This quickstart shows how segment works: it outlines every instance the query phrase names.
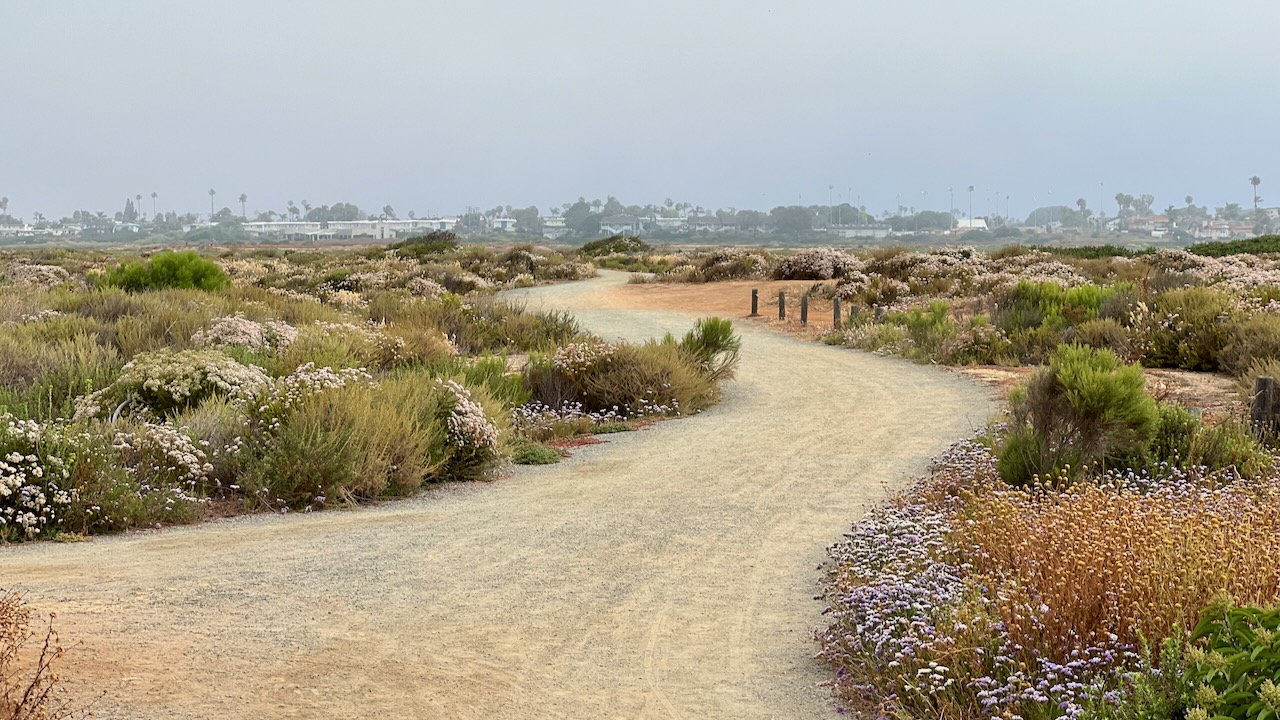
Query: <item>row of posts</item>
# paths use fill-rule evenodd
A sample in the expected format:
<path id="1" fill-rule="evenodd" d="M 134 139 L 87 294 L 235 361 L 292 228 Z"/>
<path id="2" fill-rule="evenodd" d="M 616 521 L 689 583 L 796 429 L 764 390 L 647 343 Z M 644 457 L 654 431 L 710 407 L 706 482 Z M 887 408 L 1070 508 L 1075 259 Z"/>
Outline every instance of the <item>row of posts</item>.
<path id="1" fill-rule="evenodd" d="M 834 297 L 833 302 L 832 316 L 833 322 L 833 328 L 837 330 L 841 329 L 843 320 L 841 308 L 842 304 L 840 297 Z M 800 297 L 800 324 L 808 324 L 809 296 L 805 294 Z M 785 290 L 778 293 L 778 320 L 786 320 L 787 314 Z M 751 317 L 759 317 L 759 289 L 751 289 Z M 875 320 L 879 323 L 883 318 L 886 311 L 883 307 L 875 306 Z M 856 308 L 852 308 L 850 313 L 856 313 Z"/>

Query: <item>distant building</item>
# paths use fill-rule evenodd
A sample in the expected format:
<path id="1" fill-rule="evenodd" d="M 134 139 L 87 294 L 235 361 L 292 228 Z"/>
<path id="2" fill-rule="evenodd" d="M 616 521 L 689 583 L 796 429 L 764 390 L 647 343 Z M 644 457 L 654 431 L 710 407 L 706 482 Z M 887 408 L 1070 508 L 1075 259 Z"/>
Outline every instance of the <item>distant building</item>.
<path id="1" fill-rule="evenodd" d="M 974 230 L 982 230 L 984 231 L 988 229 L 985 218 L 960 218 L 955 221 L 954 231 L 958 233 L 962 233 Z"/>
<path id="2" fill-rule="evenodd" d="M 888 225 L 870 225 L 840 225 L 828 227 L 825 231 L 830 234 L 845 238 L 882 239 L 892 234 L 892 228 Z"/>
<path id="3" fill-rule="evenodd" d="M 607 236 L 616 235 L 639 235 L 643 228 L 643 223 L 638 217 L 627 215 L 617 215 L 603 218 L 600 223 L 600 233 Z"/>
<path id="4" fill-rule="evenodd" d="M 549 239 L 556 239 L 562 236 L 568 232 L 564 218 L 559 216 L 554 216 L 542 219 L 542 232 L 543 236 Z"/>
<path id="5" fill-rule="evenodd" d="M 423 219 L 388 220 L 384 219 L 345 221 L 286 221 L 248 222 L 243 224 L 244 231 L 256 237 L 277 239 L 289 241 L 309 241 L 339 239 L 368 238 L 386 240 L 426 233 L 435 230 L 452 230 L 457 223 L 457 218 L 433 218 Z"/>

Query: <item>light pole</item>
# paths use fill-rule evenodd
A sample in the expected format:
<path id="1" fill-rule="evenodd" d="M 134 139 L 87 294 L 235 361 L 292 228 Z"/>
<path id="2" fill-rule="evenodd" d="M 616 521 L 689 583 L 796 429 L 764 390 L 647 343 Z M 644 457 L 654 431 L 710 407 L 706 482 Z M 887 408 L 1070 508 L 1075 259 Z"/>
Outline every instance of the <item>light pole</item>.
<path id="1" fill-rule="evenodd" d="M 1103 222 L 1105 214 L 1103 201 L 1104 197 L 1104 185 L 1103 181 L 1099 181 L 1099 196 L 1098 217 L 1099 231 L 1100 235 L 1104 228 L 1104 224 Z"/>
<path id="2" fill-rule="evenodd" d="M 949 232 L 954 232 L 954 194 L 953 187 L 948 186 L 949 198 Z"/>
<path id="3" fill-rule="evenodd" d="M 928 191 L 922 191 L 922 201 L 921 212 L 927 210 L 928 202 Z M 918 230 L 918 220 L 917 222 L 917 232 Z"/>
<path id="4" fill-rule="evenodd" d="M 831 224 L 832 216 L 832 208 L 834 196 L 834 185 L 829 185 L 829 194 L 828 217 L 828 226 L 832 225 Z"/>
<path id="5" fill-rule="evenodd" d="M 973 214 L 972 210 L 973 194 L 976 186 L 970 185 L 968 186 L 969 200 L 969 211 L 968 215 L 969 221 L 969 229 L 973 229 Z"/>

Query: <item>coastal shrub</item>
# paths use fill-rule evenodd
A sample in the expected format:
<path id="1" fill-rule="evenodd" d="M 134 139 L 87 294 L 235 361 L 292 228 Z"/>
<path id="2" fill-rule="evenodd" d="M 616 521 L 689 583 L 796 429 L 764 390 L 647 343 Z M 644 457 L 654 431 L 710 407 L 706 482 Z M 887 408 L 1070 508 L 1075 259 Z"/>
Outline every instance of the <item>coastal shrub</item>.
<path id="1" fill-rule="evenodd" d="M 150 414 L 160 416 L 196 405 L 209 396 L 219 395 L 238 401 L 252 398 L 270 385 L 270 378 L 258 367 L 241 364 L 219 350 L 193 350 L 173 351 L 166 349 L 137 356 L 123 367 L 118 378 L 112 384 L 77 401 L 77 418 L 110 417 L 122 412 Z"/>
<path id="2" fill-rule="evenodd" d="M 203 257 L 193 251 L 161 251 L 145 261 L 126 261 L 108 269 L 103 279 L 107 286 L 120 288 L 129 292 L 139 292 L 173 288 L 193 289 L 211 292 L 229 287 L 230 281 L 223 270 L 214 262 Z"/>
<path id="3" fill-rule="evenodd" d="M 1087 320 L 1075 326 L 1067 335 L 1073 342 L 1098 349 L 1110 350 L 1120 358 L 1130 362 L 1138 360 L 1135 344 L 1128 329 L 1115 319 L 1104 317 L 1099 317 Z"/>
<path id="4" fill-rule="evenodd" d="M 741 346 L 741 339 L 733 333 L 732 322 L 716 317 L 698 319 L 693 329 L 686 334 L 680 342 L 680 347 L 689 357 L 693 359 L 712 382 L 717 383 L 732 379 L 739 361 Z"/>
<path id="5" fill-rule="evenodd" d="M 1280 314 L 1265 312 L 1259 312 L 1231 323 L 1225 345 L 1221 349 L 1218 359 L 1221 370 L 1238 376 L 1247 372 L 1251 366 L 1261 361 L 1280 359 Z"/>
<path id="6" fill-rule="evenodd" d="M 421 236 L 412 237 L 389 246 L 403 256 L 422 260 L 431 256 L 445 254 L 458 250 L 460 246 L 456 234 L 451 231 L 436 230 Z"/>
<path id="7" fill-rule="evenodd" d="M 113 346 L 99 344 L 91 334 L 79 334 L 65 339 L 42 341 L 28 333 L 0 328 L 0 407 L 20 412 L 25 417 L 42 420 L 71 416 L 74 412 L 73 399 L 109 384 L 114 379 L 122 364 L 119 354 Z"/>
<path id="8" fill-rule="evenodd" d="M 9 720 L 67 720 L 90 717 L 89 710 L 75 704 L 62 694 L 61 680 L 58 671 L 64 650 L 53 624 L 54 615 L 50 614 L 42 633 L 32 629 L 32 612 L 21 595 L 8 588 L 0 588 L 0 717 Z"/>
<path id="9" fill-rule="evenodd" d="M 1159 419 L 1156 403 L 1145 390 L 1143 373 L 1139 366 L 1121 363 L 1113 352 L 1076 345 L 1063 345 L 1053 353 L 1048 366 L 1037 371 L 1025 384 L 1010 394 L 1010 417 L 999 455 L 1000 476 L 1011 485 L 1022 486 L 1031 482 L 1034 476 L 1048 477 L 1065 468 L 1073 468 L 1100 463 L 1104 466 L 1117 458 L 1143 454 L 1156 433 Z"/>
<path id="10" fill-rule="evenodd" d="M 674 343 L 648 341 L 642 344 L 617 345 L 608 361 L 600 363 L 578 378 L 583 405 L 593 410 L 613 409 L 625 417 L 691 414 L 705 408 L 718 398 L 718 386 L 693 358 Z"/>
<path id="11" fill-rule="evenodd" d="M 797 251 L 782 258 L 774 272 L 774 280 L 826 280 L 843 277 L 862 268 L 863 264 L 858 258 L 833 248 L 811 248 Z"/>
<path id="12" fill-rule="evenodd" d="M 1183 686 L 1192 707 L 1185 717 L 1225 717 L 1249 720 L 1274 720 L 1280 713 L 1280 647 L 1280 610 L 1251 607 L 1232 607 L 1228 597 L 1209 606 L 1192 634 L 1182 675 Z"/>
<path id="13" fill-rule="evenodd" d="M 1145 344 L 1143 363 L 1149 367 L 1170 367 L 1201 371 L 1214 371 L 1220 367 L 1220 353 L 1230 340 L 1232 305 L 1230 298 L 1220 291 L 1203 286 L 1170 290 L 1157 296 L 1149 314 L 1144 317 L 1142 331 Z"/>
<path id="14" fill-rule="evenodd" d="M 589 257 L 598 257 L 607 255 L 618 254 L 646 253 L 651 251 L 652 247 L 635 236 L 615 235 L 609 237 L 587 242 L 578 250 L 579 254 Z"/>
<path id="15" fill-rule="evenodd" d="M 562 458 L 558 452 L 552 448 L 548 447 L 537 442 L 523 439 L 518 439 L 513 446 L 511 461 L 517 465 L 538 465 L 555 464 L 560 462 Z"/>

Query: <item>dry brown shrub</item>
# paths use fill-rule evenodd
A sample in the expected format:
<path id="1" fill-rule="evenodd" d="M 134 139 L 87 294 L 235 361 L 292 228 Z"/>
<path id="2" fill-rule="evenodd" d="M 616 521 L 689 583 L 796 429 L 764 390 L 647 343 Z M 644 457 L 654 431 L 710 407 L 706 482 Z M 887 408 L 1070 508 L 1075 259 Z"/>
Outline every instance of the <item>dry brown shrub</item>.
<path id="1" fill-rule="evenodd" d="M 42 636 L 31 629 L 32 613 L 20 594 L 0 588 L 0 720 L 60 720 L 89 717 L 88 707 L 80 707 L 64 696 L 55 666 L 65 653 L 53 626 L 54 613 L 50 615 Z"/>
<path id="2" fill-rule="evenodd" d="M 1251 487 L 1244 483 L 1210 492 L 1181 491 L 1146 494 L 1134 490 L 1083 483 L 1061 491 L 1038 489 L 975 494 L 967 499 L 968 525 L 961 535 L 975 549 L 975 569 L 989 578 L 993 595 L 1008 599 L 998 603 L 1014 641 L 1042 649 L 1048 642 L 1054 651 L 1069 652 L 1073 636 L 1087 642 L 1115 633 L 1123 643 L 1140 644 L 1140 638 L 1166 638 L 1178 627 L 1194 627 L 1201 609 L 1215 596 L 1226 592 L 1240 605 L 1269 606 L 1280 600 L 1280 500 L 1280 483 L 1273 479 Z"/>

